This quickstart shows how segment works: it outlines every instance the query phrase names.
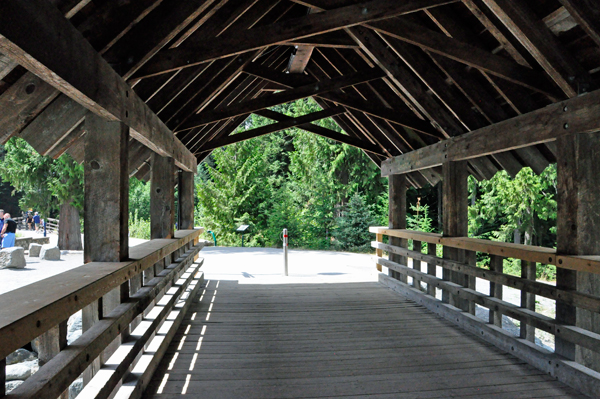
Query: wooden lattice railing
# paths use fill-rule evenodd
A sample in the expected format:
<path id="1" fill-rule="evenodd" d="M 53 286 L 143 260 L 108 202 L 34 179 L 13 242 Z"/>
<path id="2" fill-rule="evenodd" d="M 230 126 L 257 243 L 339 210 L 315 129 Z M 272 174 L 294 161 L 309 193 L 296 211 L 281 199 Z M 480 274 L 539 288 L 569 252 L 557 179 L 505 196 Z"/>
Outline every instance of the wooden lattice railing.
<path id="1" fill-rule="evenodd" d="M 600 335 L 579 326 L 563 325 L 554 318 L 536 311 L 536 296 L 543 297 L 590 312 L 600 313 L 600 297 L 583 292 L 562 290 L 550 283 L 536 281 L 536 263 L 547 264 L 578 271 L 600 274 L 600 256 L 559 256 L 554 249 L 462 237 L 444 237 L 438 234 L 371 226 L 370 231 L 376 234 L 376 241 L 371 242 L 376 251 L 377 270 L 382 271 L 382 266 L 388 268 L 389 276 L 380 273 L 380 282 L 422 304 L 443 317 L 524 360 L 586 394 L 596 397 L 600 391 L 600 373 L 535 344 L 535 328 L 553 335 L 557 342 L 561 340 L 574 344 L 585 350 L 600 352 Z M 502 261 L 506 258 L 521 260 L 521 276 L 516 276 L 504 273 Z M 503 300 L 503 287 L 509 287 L 520 291 L 520 305 Z M 518 336 L 503 328 L 503 315 L 518 321 L 520 332 Z M 490 270 L 476 266 L 477 252 L 490 256 Z M 489 293 L 477 291 L 476 278 L 489 281 Z M 475 316 L 476 305 L 487 308 L 489 317 L 485 319 Z M 402 246 L 389 245 L 383 242 L 383 236 L 399 238 Z M 449 249 L 454 252 L 449 256 L 438 257 L 439 245 L 445 253 Z M 414 251 L 409 249 L 409 240 L 412 241 Z"/>
<path id="2" fill-rule="evenodd" d="M 206 242 L 198 240 L 202 229 L 176 231 L 174 239 L 156 239 L 130 248 L 130 261 L 117 263 L 105 262 L 93 262 L 16 290 L 0 295 L 0 360 L 38 337 L 49 347 L 59 348 L 40 369 L 5 397 L 32 398 L 46 398 L 69 397 L 65 392 L 73 381 L 83 374 L 85 386 L 80 396 L 88 398 L 109 398 L 118 390 L 119 397 L 136 398 L 140 396 L 183 318 L 193 298 L 203 283 L 203 275 L 199 270 L 201 263 L 195 259 Z M 84 308 L 83 335 L 70 345 L 66 345 L 66 322 L 69 317 Z M 4 359 L 0 366 L 1 398 L 4 394 Z"/>

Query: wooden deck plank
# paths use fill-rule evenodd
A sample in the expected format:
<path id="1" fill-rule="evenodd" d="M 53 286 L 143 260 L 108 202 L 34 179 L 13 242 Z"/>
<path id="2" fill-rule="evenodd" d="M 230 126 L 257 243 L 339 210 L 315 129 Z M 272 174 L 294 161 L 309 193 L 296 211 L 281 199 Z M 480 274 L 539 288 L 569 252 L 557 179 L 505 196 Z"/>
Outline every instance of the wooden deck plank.
<path id="1" fill-rule="evenodd" d="M 186 394 L 198 398 L 294 398 L 309 397 L 332 398 L 435 398 L 450 397 L 528 398 L 545 397 L 578 398 L 582 396 L 538 370 L 459 329 L 421 307 L 374 283 L 291 285 L 239 285 L 234 282 L 212 280 L 184 320 L 145 394 L 146 398 L 175 398 Z"/>

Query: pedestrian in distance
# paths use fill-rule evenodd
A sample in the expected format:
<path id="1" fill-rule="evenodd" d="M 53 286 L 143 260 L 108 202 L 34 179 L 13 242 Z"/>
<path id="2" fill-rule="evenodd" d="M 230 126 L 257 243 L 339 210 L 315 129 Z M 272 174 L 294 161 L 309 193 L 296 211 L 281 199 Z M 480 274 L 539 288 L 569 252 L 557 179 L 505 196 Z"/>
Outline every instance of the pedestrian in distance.
<path id="1" fill-rule="evenodd" d="M 33 230 L 33 217 L 29 211 L 27 214 L 26 224 L 27 226 L 27 230 Z"/>
<path id="2" fill-rule="evenodd" d="M 35 231 L 38 232 L 40 227 L 40 217 L 38 213 L 39 212 L 35 212 L 33 218 L 33 222 L 35 227 Z"/>
<path id="3" fill-rule="evenodd" d="M 4 218 L 4 223 L 1 233 L 0 231 L 0 236 L 2 236 L 2 248 L 9 248 L 15 246 L 15 236 L 17 227 L 17 223 L 11 218 L 9 213 L 4 213 L 3 220 Z"/>

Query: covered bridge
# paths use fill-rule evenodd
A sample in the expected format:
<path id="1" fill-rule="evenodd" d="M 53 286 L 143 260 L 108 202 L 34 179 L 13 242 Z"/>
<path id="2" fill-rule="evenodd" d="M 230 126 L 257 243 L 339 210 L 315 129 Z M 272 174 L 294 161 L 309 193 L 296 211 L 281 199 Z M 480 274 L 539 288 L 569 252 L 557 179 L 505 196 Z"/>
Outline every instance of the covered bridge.
<path id="1" fill-rule="evenodd" d="M 39 336 L 43 343 L 44 367 L 7 397 L 59 397 L 80 374 L 96 391 L 94 397 L 140 397 L 202 284 L 195 258 L 202 246 L 193 222 L 193 178 L 198 163 L 218 147 L 294 126 L 362 149 L 390 180 L 390 226 L 373 228 L 379 266 L 390 270 L 380 281 L 454 323 L 588 396 L 600 396 L 600 256 L 599 167 L 600 143 L 600 5 L 596 0 L 117 0 L 1 0 L 0 5 L 0 143 L 16 136 L 24 139 L 41 154 L 57 157 L 66 151 L 85 166 L 85 263 L 34 294 L 19 290 L 0 296 L 0 359 Z M 526 165 L 539 173 L 552 162 L 558 165 L 557 249 L 530 247 L 467 239 L 467 175 L 486 180 L 502 169 L 513 175 Z M 443 236 L 406 231 L 406 188 L 443 182 Z M 127 244 L 128 180 L 131 175 L 151 182 L 152 241 L 129 251 Z M 272 111 L 271 107 L 311 96 L 323 110 L 294 118 Z M 84 310 L 84 334 L 75 346 L 64 345 L 64 321 L 80 308 Z M 557 265 L 557 286 L 535 281 L 535 262 Z M 251 113 L 273 120 L 272 125 L 237 133 L 237 129 Z M 536 295 L 556 300 L 556 318 L 544 316 L 535 311 Z M 532 343 L 536 328 L 556 336 L 554 353 Z M 502 274 L 502 259 L 522 259 L 521 277 Z M 502 314 L 520 321 L 521 336 L 512 336 L 502 328 Z M 503 285 L 523 291 L 519 306 L 502 299 Z M 474 267 L 475 252 L 492 254 L 491 271 Z M 331 131 L 311 123 L 331 116 L 344 132 Z M 408 241 L 428 242 L 428 254 L 408 249 Z M 489 295 L 476 291 L 475 277 L 490 281 Z M 490 310 L 489 321 L 474 317 L 475 303 Z M 174 231 L 174 186 L 179 192 L 178 231 Z M 436 257 L 436 246 L 442 245 L 443 257 Z"/>

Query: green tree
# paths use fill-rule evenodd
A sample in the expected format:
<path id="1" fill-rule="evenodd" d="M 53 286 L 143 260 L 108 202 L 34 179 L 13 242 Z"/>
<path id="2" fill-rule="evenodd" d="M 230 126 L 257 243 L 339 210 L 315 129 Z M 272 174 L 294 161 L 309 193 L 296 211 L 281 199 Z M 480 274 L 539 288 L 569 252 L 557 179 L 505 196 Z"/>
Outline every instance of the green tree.
<path id="1" fill-rule="evenodd" d="M 80 212 L 83 206 L 83 167 L 76 162 L 67 154 L 62 155 L 58 160 L 39 155 L 27 142 L 19 138 L 13 138 L 5 144 L 6 154 L 1 163 L 0 174 L 2 180 L 8 182 L 23 195 L 18 204 L 23 208 L 31 208 L 38 209 L 44 217 L 54 216 L 58 211 L 60 220 L 59 229 L 59 245 L 61 249 L 76 250 L 82 250 Z"/>
<path id="2" fill-rule="evenodd" d="M 373 206 L 367 205 L 363 197 L 355 192 L 351 197 L 341 216 L 337 218 L 337 227 L 334 234 L 335 238 L 335 245 L 338 249 L 361 252 L 365 252 L 370 250 L 370 242 L 373 236 L 369 232 L 369 227 L 374 223 Z"/>

